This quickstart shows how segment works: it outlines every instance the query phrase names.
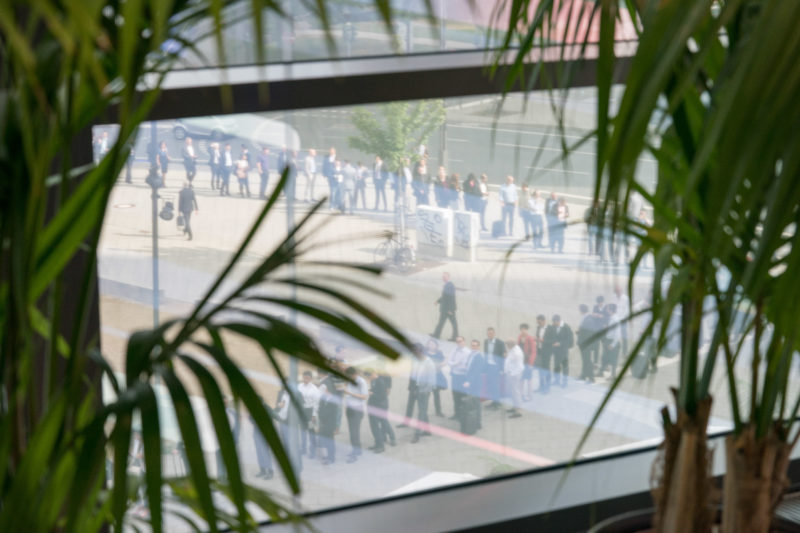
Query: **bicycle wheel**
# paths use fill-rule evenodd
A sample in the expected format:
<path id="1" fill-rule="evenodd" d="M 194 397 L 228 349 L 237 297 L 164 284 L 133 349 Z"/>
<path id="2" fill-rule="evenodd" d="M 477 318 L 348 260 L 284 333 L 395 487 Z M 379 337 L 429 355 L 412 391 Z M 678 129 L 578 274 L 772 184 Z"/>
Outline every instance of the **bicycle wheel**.
<path id="1" fill-rule="evenodd" d="M 395 263 L 400 271 L 405 272 L 412 268 L 414 265 L 414 255 L 412 250 L 408 247 L 405 246 L 397 250 L 395 257 Z"/>
<path id="2" fill-rule="evenodd" d="M 374 254 L 374 263 L 386 263 L 389 258 L 389 248 L 388 243 L 385 241 L 378 244 L 375 249 Z"/>

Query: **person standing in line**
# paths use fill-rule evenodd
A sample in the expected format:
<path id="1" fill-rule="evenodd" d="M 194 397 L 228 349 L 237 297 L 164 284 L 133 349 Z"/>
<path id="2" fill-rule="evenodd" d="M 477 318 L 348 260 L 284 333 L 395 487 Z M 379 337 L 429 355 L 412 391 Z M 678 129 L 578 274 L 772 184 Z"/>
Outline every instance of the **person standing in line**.
<path id="1" fill-rule="evenodd" d="M 509 175 L 506 178 L 505 184 L 500 187 L 500 197 L 502 208 L 502 218 L 504 230 L 508 236 L 513 236 L 513 230 L 514 214 L 515 208 L 518 202 L 518 193 L 513 176 Z"/>
<path id="2" fill-rule="evenodd" d="M 503 372 L 506 380 L 506 389 L 511 399 L 512 407 L 507 410 L 510 418 L 518 418 L 522 416 L 519 410 L 521 403 L 521 390 L 520 392 L 522 374 L 525 367 L 523 360 L 524 356 L 522 348 L 513 339 L 509 339 L 505 343 L 508 353 L 505 359 Z"/>
<path id="3" fill-rule="evenodd" d="M 266 479 L 272 479 L 274 475 L 272 464 L 272 453 L 263 435 L 251 415 L 250 420 L 253 427 L 254 442 L 256 451 L 257 460 L 259 467 L 259 471 L 255 476 Z M 268 414 L 273 412 L 266 402 L 262 399 L 262 403 Z M 267 423 L 272 424 L 271 418 Z"/>
<path id="4" fill-rule="evenodd" d="M 249 182 L 248 178 L 249 164 L 247 154 L 243 152 L 240 157 L 240 158 L 236 163 L 236 174 L 239 186 L 240 196 L 243 198 L 245 189 L 248 197 L 250 197 Z"/>
<path id="5" fill-rule="evenodd" d="M 190 182 L 186 181 L 178 196 L 178 208 L 179 212 L 183 218 L 184 223 L 183 230 L 183 234 L 188 236 L 187 240 L 193 240 L 193 235 L 191 227 L 191 219 L 192 211 L 198 212 L 199 210 L 195 194 Z"/>
<path id="6" fill-rule="evenodd" d="M 493 327 L 487 328 L 487 339 L 484 340 L 484 353 L 486 358 L 485 371 L 487 389 L 487 393 L 491 402 L 487 409 L 499 409 L 501 405 L 501 378 L 503 370 L 503 362 L 506 351 L 506 347 L 504 343 L 496 338 L 496 333 Z"/>
<path id="7" fill-rule="evenodd" d="M 481 195 L 479 181 L 473 173 L 469 173 L 462 186 L 462 188 L 464 195 L 464 206 L 466 211 L 479 213 L 480 209 Z"/>
<path id="8" fill-rule="evenodd" d="M 461 402 L 463 395 L 463 390 L 462 386 L 465 379 L 467 368 L 467 364 L 470 354 L 470 350 L 466 345 L 463 337 L 460 336 L 456 338 L 457 346 L 451 354 L 448 360 L 448 366 L 450 367 L 452 395 L 454 408 L 454 413 L 449 419 L 457 420 L 461 420 Z"/>
<path id="9" fill-rule="evenodd" d="M 346 385 L 344 392 L 344 398 L 350 441 L 352 449 L 347 459 L 348 463 L 355 462 L 362 453 L 360 436 L 361 424 L 364 417 L 367 397 L 369 392 L 367 384 L 363 377 L 359 376 L 356 369 L 352 366 L 347 368 L 345 374 L 355 382 Z"/>
<path id="10" fill-rule="evenodd" d="M 569 210 L 564 197 L 559 198 L 556 210 L 557 222 L 556 244 L 558 248 L 558 253 L 564 253 L 565 233 L 569 218 Z"/>
<path id="11" fill-rule="evenodd" d="M 231 146 L 228 142 L 225 146 L 224 152 L 222 156 L 223 168 L 221 177 L 220 196 L 226 195 L 229 196 L 229 184 L 230 176 L 233 171 L 235 162 L 231 150 Z"/>
<path id="12" fill-rule="evenodd" d="M 346 193 L 344 189 L 344 175 L 342 163 L 341 161 L 337 159 L 334 164 L 334 177 L 333 181 L 334 185 L 333 196 L 333 209 L 338 210 L 341 214 L 345 214 L 345 199 Z"/>
<path id="13" fill-rule="evenodd" d="M 356 177 L 353 207 L 357 208 L 359 196 L 361 198 L 362 204 L 362 209 L 367 210 L 366 199 L 366 183 L 369 175 L 369 171 L 363 163 L 359 161 L 356 167 Z"/>
<path id="14" fill-rule="evenodd" d="M 616 371 L 622 342 L 622 338 L 620 324 L 620 319 L 617 310 L 616 304 L 608 303 L 605 308 L 608 326 L 603 341 L 603 350 L 602 363 L 599 375 L 603 375 L 607 369 L 611 371 L 610 377 L 612 380 L 616 378 Z"/>
<path id="15" fill-rule="evenodd" d="M 544 337 L 547 327 L 545 315 L 541 314 L 537 316 L 536 341 L 537 349 L 536 366 L 538 370 L 539 378 L 539 386 L 537 391 L 544 395 L 549 392 L 552 377 L 551 370 L 551 348 L 545 344 Z"/>
<path id="16" fill-rule="evenodd" d="M 459 199 L 461 182 L 459 174 L 455 173 L 451 175 L 451 176 L 448 182 L 448 186 L 447 191 L 448 202 L 447 207 L 452 210 L 459 210 Z"/>
<path id="17" fill-rule="evenodd" d="M 435 305 L 439 305 L 440 316 L 436 327 L 431 336 L 437 339 L 439 339 L 445 321 L 450 321 L 452 328 L 452 335 L 450 341 L 455 340 L 458 335 L 458 328 L 456 316 L 456 290 L 454 285 L 450 280 L 450 276 L 449 272 L 443 272 L 442 276 L 442 280 L 444 284 L 441 296 L 436 300 Z"/>
<path id="18" fill-rule="evenodd" d="M 426 348 L 426 352 L 428 356 L 434 363 L 436 367 L 436 386 L 433 391 L 435 412 L 437 416 L 444 417 L 441 405 L 441 400 L 440 395 L 441 391 L 448 389 L 448 383 L 443 371 L 443 367 L 446 366 L 446 361 L 443 353 L 439 348 L 438 342 L 434 339 L 429 339 Z"/>
<path id="19" fill-rule="evenodd" d="M 528 186 L 525 182 L 520 187 L 519 193 L 518 206 L 519 214 L 522 220 L 523 224 L 525 239 L 526 241 L 532 238 L 532 222 L 530 206 L 530 198 Z"/>
<path id="20" fill-rule="evenodd" d="M 222 150 L 221 152 L 219 143 L 214 142 L 210 144 L 209 164 L 211 171 L 211 186 L 213 190 L 219 189 L 221 186 L 223 167 Z"/>
<path id="21" fill-rule="evenodd" d="M 412 183 L 412 191 L 416 201 L 416 206 L 429 205 L 429 187 L 427 171 L 427 164 L 425 159 L 423 158 L 416 165 Z"/>
<path id="22" fill-rule="evenodd" d="M 444 166 L 439 166 L 438 173 L 434 181 L 434 198 L 437 206 L 441 208 L 447 208 L 449 200 L 448 193 L 448 185 L 447 174 Z"/>
<path id="23" fill-rule="evenodd" d="M 339 378 L 332 374 L 329 374 L 320 381 L 320 402 L 318 410 L 319 420 L 319 436 L 318 445 L 326 450 L 326 456 L 323 460 L 323 465 L 328 465 L 334 463 L 336 458 L 336 446 L 334 437 L 339 425 L 342 397 L 344 390 L 344 384 Z M 336 363 L 332 361 L 331 365 L 336 368 Z"/>
<path id="24" fill-rule="evenodd" d="M 342 211 L 348 211 L 350 215 L 354 214 L 354 209 L 356 188 L 357 170 L 348 160 L 345 160 L 342 172 L 343 178 L 343 205 L 347 204 Z"/>
<path id="25" fill-rule="evenodd" d="M 134 151 L 134 147 L 129 150 L 128 156 L 125 163 L 125 183 L 132 183 L 132 166 L 135 158 Z"/>
<path id="26" fill-rule="evenodd" d="M 159 145 L 159 149 L 156 155 L 157 162 L 159 167 L 161 171 L 161 187 L 166 187 L 166 178 L 168 169 L 169 157 L 166 142 L 162 141 Z"/>
<path id="27" fill-rule="evenodd" d="M 277 156 L 277 170 L 280 176 L 284 171 L 289 165 L 290 155 L 288 148 L 284 145 L 281 149 Z"/>
<path id="28" fill-rule="evenodd" d="M 600 331 L 597 318 L 595 314 L 589 312 L 589 308 L 587 304 L 582 304 L 578 307 L 582 317 L 577 334 L 577 340 L 582 360 L 582 371 L 579 379 L 585 380 L 590 383 L 594 383 L 594 374 L 593 355 L 597 350 L 599 341 L 598 332 Z"/>
<path id="29" fill-rule="evenodd" d="M 477 424 L 473 430 L 478 430 L 482 428 L 481 419 L 481 406 L 480 399 L 484 362 L 484 358 L 480 351 L 480 342 L 474 338 L 470 343 L 470 352 L 465 363 L 466 371 L 461 385 L 462 399 L 461 416 L 460 420 L 462 433 L 469 434 L 474 434 L 470 419 L 472 411 L 477 410 Z"/>
<path id="30" fill-rule="evenodd" d="M 556 246 L 558 226 L 558 199 L 555 191 L 551 191 L 550 196 L 545 203 L 545 213 L 547 225 L 548 239 L 548 244 L 552 252 L 554 252 Z"/>
<path id="31" fill-rule="evenodd" d="M 302 373 L 302 380 L 298 385 L 298 391 L 302 399 L 302 404 L 303 416 L 300 420 L 301 440 L 301 455 L 308 453 L 309 459 L 314 459 L 316 455 L 317 442 L 315 429 L 317 425 L 319 405 L 321 394 L 318 388 L 313 382 L 313 377 L 312 372 L 307 370 Z"/>
<path id="32" fill-rule="evenodd" d="M 196 162 L 197 156 L 193 145 L 193 141 L 191 137 L 187 137 L 183 148 L 182 149 L 182 153 L 183 161 L 186 173 L 186 177 L 187 181 L 192 182 L 196 174 Z"/>
<path id="33" fill-rule="evenodd" d="M 367 402 L 368 419 L 369 425 L 375 444 L 367 449 L 376 453 L 381 453 L 385 451 L 386 434 L 380 420 L 385 419 L 388 408 L 388 392 L 385 381 L 380 379 L 377 373 L 372 369 L 366 369 L 363 376 L 369 385 L 369 396 Z"/>
<path id="34" fill-rule="evenodd" d="M 601 255 L 600 248 L 599 229 L 599 225 L 602 221 L 601 212 L 599 201 L 594 201 L 592 205 L 585 210 L 584 215 L 584 221 L 586 225 L 587 233 L 587 252 L 589 256 L 597 255 Z"/>
<path id="35" fill-rule="evenodd" d="M 298 154 L 296 150 L 292 150 L 288 152 L 288 158 L 286 162 L 286 166 L 288 174 L 285 189 L 285 196 L 295 202 L 297 198 L 296 190 L 297 192 L 298 174 Z"/>
<path id="36" fill-rule="evenodd" d="M 372 174 L 375 191 L 375 206 L 373 210 L 377 211 L 382 198 L 383 201 L 383 210 L 387 212 L 388 208 L 385 187 L 388 176 L 388 172 L 380 156 L 376 155 Z"/>
<path id="37" fill-rule="evenodd" d="M 417 343 L 414 346 L 414 355 L 415 359 L 412 364 L 411 373 L 411 380 L 415 383 L 414 392 L 414 398 L 417 405 L 417 421 L 415 433 L 411 443 L 417 443 L 422 436 L 429 436 L 431 434 L 427 427 L 429 423 L 428 412 L 428 404 L 430 396 L 436 385 L 436 365 L 426 354 L 424 348 L 421 344 Z"/>
<path id="38" fill-rule="evenodd" d="M 329 188 L 328 203 L 330 211 L 334 209 L 334 204 L 337 185 L 335 174 L 336 168 L 336 149 L 332 146 L 329 150 L 329 154 L 323 159 L 321 172 L 328 182 Z"/>
<path id="39" fill-rule="evenodd" d="M 256 160 L 256 164 L 260 179 L 259 192 L 259 199 L 266 199 L 266 192 L 269 180 L 269 157 L 270 151 L 268 147 L 264 146 L 261 151 Z"/>
<path id="40" fill-rule="evenodd" d="M 240 418 L 239 413 L 235 406 L 232 398 L 226 397 L 224 402 L 225 406 L 225 413 L 229 426 L 231 430 L 234 443 L 234 448 L 238 448 L 238 443 L 240 431 Z M 225 482 L 228 478 L 228 472 L 220 449 L 218 449 L 216 455 L 218 476 L 218 480 Z"/>
<path id="41" fill-rule="evenodd" d="M 536 339 L 529 334 L 529 325 L 523 322 L 519 327 L 518 343 L 523 353 L 523 361 L 524 369 L 521 376 L 521 394 L 524 401 L 529 401 L 531 397 L 532 387 L 533 368 L 537 357 L 537 348 Z"/>
<path id="42" fill-rule="evenodd" d="M 408 203 L 406 196 L 408 186 L 412 181 L 412 175 L 410 167 L 410 159 L 405 158 L 401 169 L 397 176 L 396 175 L 395 186 L 394 211 L 396 212 L 400 209 L 407 209 Z"/>
<path id="43" fill-rule="evenodd" d="M 480 194 L 480 215 L 481 231 L 488 231 L 485 222 L 485 212 L 488 205 L 489 197 L 488 175 L 481 173 L 479 186 Z"/>
<path id="44" fill-rule="evenodd" d="M 304 202 L 315 202 L 314 190 L 317 170 L 316 157 L 316 149 L 311 148 L 304 159 L 303 166 L 306 179 L 306 187 L 304 195 Z"/>
<path id="45" fill-rule="evenodd" d="M 614 291 L 616 298 L 615 304 L 616 306 L 616 312 L 620 320 L 619 326 L 621 339 L 621 348 L 623 355 L 628 355 L 628 321 L 630 313 L 630 301 L 629 297 L 619 284 L 615 284 Z"/>
<path id="46" fill-rule="evenodd" d="M 543 247 L 544 222 L 545 208 L 545 202 L 538 190 L 534 190 L 529 201 L 531 224 L 531 228 L 533 239 L 533 247 L 535 251 Z"/>
<path id="47" fill-rule="evenodd" d="M 574 344 L 574 336 L 570 327 L 566 324 L 562 324 L 560 315 L 553 315 L 551 325 L 546 328 L 544 336 L 544 344 L 553 356 L 554 368 L 555 382 L 566 388 L 569 374 L 568 367 L 568 360 L 569 350 Z"/>

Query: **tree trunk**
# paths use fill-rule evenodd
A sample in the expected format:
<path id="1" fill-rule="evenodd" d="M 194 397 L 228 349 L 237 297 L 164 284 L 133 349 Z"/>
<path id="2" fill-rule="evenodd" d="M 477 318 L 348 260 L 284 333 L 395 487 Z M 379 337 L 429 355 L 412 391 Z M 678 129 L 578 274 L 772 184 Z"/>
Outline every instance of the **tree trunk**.
<path id="1" fill-rule="evenodd" d="M 757 439 L 754 426 L 746 426 L 740 434 L 726 437 L 726 475 L 724 481 L 723 520 L 723 532 L 728 533 L 768 533 L 774 511 L 783 493 L 789 484 L 787 473 L 790 452 L 792 447 L 776 428 L 771 428 L 765 437 Z"/>
<path id="2" fill-rule="evenodd" d="M 710 474 L 710 463 L 711 453 L 708 448 L 706 431 L 712 401 L 710 396 L 699 403 L 696 414 L 692 416 L 678 408 L 677 420 L 673 423 L 666 408 L 662 412 L 665 423 L 665 439 L 660 447 L 659 456 L 654 465 L 652 477 L 656 485 L 652 490 L 653 499 L 655 504 L 654 526 L 656 533 L 705 533 L 710 531 L 714 517 L 713 505 L 716 493 Z"/>

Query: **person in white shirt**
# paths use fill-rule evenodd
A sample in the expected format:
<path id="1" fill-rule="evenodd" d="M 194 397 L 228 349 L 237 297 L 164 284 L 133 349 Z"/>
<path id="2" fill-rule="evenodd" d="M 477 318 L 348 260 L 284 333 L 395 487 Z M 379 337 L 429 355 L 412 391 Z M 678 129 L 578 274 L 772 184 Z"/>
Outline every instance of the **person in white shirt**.
<path id="1" fill-rule="evenodd" d="M 414 443 L 418 442 L 421 436 L 431 435 L 426 426 L 429 424 L 428 411 L 428 404 L 430 396 L 436 384 L 436 364 L 426 355 L 425 348 L 417 342 L 414 346 L 414 360 L 412 364 L 410 379 L 413 384 L 413 389 L 409 388 L 409 394 L 413 394 L 418 408 L 417 421 L 425 425 L 416 424 L 416 429 L 415 434 L 411 442 Z"/>
<path id="2" fill-rule="evenodd" d="M 543 247 L 544 224 L 545 206 L 545 202 L 539 190 L 534 190 L 530 199 L 529 198 L 529 203 L 533 237 L 533 246 L 535 250 Z"/>
<path id="3" fill-rule="evenodd" d="M 509 236 L 513 236 L 513 225 L 515 208 L 518 202 L 518 192 L 513 177 L 509 175 L 506 178 L 506 183 L 500 187 L 500 198 L 502 206 L 502 218 L 504 228 Z"/>
<path id="4" fill-rule="evenodd" d="M 301 454 L 305 455 L 308 451 L 309 458 L 314 459 L 316 455 L 317 442 L 316 441 L 316 429 L 319 405 L 321 393 L 318 387 L 312 382 L 312 371 L 303 371 L 302 380 L 298 385 L 298 391 L 302 399 L 303 409 L 303 416 L 300 421 L 301 437 Z"/>
<path id="5" fill-rule="evenodd" d="M 196 174 L 196 162 L 197 156 L 193 145 L 193 141 L 191 137 L 187 137 L 185 140 L 185 146 L 183 147 L 182 154 L 186 175 L 187 181 L 192 182 Z"/>
<path id="6" fill-rule="evenodd" d="M 630 313 L 630 300 L 628 296 L 619 284 L 616 284 L 614 290 L 616 298 L 615 302 L 616 306 L 617 314 L 620 318 L 621 322 L 620 326 L 621 344 L 623 354 L 628 354 L 628 320 Z"/>
<path id="7" fill-rule="evenodd" d="M 616 304 L 610 303 L 605 306 L 604 310 L 608 318 L 608 328 L 603 340 L 603 352 L 601 370 L 601 374 L 610 368 L 612 381 L 616 376 L 616 369 L 622 340 L 618 314 Z"/>
<path id="8" fill-rule="evenodd" d="M 357 171 L 356 167 L 347 160 L 345 160 L 342 172 L 343 179 L 342 183 L 343 189 L 342 203 L 343 207 L 343 212 L 349 212 L 350 215 L 354 213 L 355 196 Z"/>
<path id="9" fill-rule="evenodd" d="M 355 382 L 347 385 L 344 391 L 344 403 L 346 411 L 350 441 L 352 449 L 347 459 L 348 463 L 355 462 L 362 453 L 360 437 L 361 424 L 363 420 L 366 409 L 366 402 L 369 391 L 368 385 L 364 378 L 358 375 L 357 370 L 353 367 L 348 367 L 345 372 L 346 376 Z"/>
<path id="10" fill-rule="evenodd" d="M 229 181 L 234 165 L 234 161 L 230 144 L 225 144 L 222 160 L 223 164 L 223 169 L 221 177 L 220 195 L 229 195 Z"/>
<path id="11" fill-rule="evenodd" d="M 304 159 L 304 172 L 306 176 L 307 183 L 304 198 L 306 202 L 315 202 L 314 193 L 315 182 L 317 173 L 316 162 L 316 150 L 312 148 L 308 150 L 308 153 Z"/>
<path id="12" fill-rule="evenodd" d="M 487 228 L 485 224 L 485 213 L 489 198 L 488 176 L 485 174 L 481 174 L 480 178 L 479 187 L 481 198 L 480 213 L 481 231 L 487 231 Z"/>
<path id="13" fill-rule="evenodd" d="M 471 352 L 464 339 L 461 335 L 456 338 L 457 347 L 451 354 L 448 360 L 448 366 L 450 367 L 451 379 L 451 385 L 454 408 L 454 413 L 451 419 L 460 420 L 461 409 L 460 407 L 462 395 L 461 386 L 464 382 L 467 370 L 467 363 Z"/>
<path id="14" fill-rule="evenodd" d="M 524 368 L 524 355 L 522 349 L 515 340 L 511 339 L 506 341 L 507 353 L 504 363 L 503 370 L 505 377 L 506 385 L 506 389 L 510 396 L 512 401 L 512 406 L 508 411 L 510 418 L 518 418 L 522 416 L 519 412 L 519 408 L 521 404 L 521 379 Z"/>

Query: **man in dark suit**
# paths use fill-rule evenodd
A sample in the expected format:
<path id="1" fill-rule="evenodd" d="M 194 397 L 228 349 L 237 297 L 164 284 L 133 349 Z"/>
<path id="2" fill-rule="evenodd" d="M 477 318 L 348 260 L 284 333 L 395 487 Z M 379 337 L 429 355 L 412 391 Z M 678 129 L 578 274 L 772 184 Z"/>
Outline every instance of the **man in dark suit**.
<path id="1" fill-rule="evenodd" d="M 440 315 L 438 323 L 432 336 L 437 339 L 439 338 L 445 321 L 449 320 L 452 326 L 453 333 L 450 340 L 454 340 L 458 335 L 458 327 L 456 317 L 456 309 L 455 286 L 450 280 L 450 274 L 447 272 L 443 272 L 442 277 L 444 284 L 441 296 L 434 303 L 439 305 Z"/>
<path id="2" fill-rule="evenodd" d="M 482 382 L 482 377 L 485 363 L 484 358 L 480 351 L 480 341 L 473 339 L 470 344 L 470 353 L 466 363 L 466 372 L 464 380 L 461 384 L 462 399 L 461 420 L 461 433 L 472 434 L 481 428 L 481 409 L 480 398 Z M 477 426 L 474 425 L 475 421 L 470 419 L 470 412 L 477 409 Z"/>
<path id="3" fill-rule="evenodd" d="M 388 210 L 385 188 L 386 182 L 388 178 L 388 173 L 385 164 L 379 156 L 375 156 L 375 163 L 373 169 L 373 181 L 375 189 L 375 205 L 374 210 L 378 210 L 381 198 L 383 199 L 384 211 Z"/>
<path id="4" fill-rule="evenodd" d="M 190 223 L 192 211 L 198 211 L 198 207 L 195 194 L 191 186 L 190 182 L 186 181 L 178 196 L 178 209 L 183 218 L 184 224 L 183 229 L 183 233 L 188 236 L 188 240 L 192 240 L 193 235 Z"/>
<path id="5" fill-rule="evenodd" d="M 493 327 L 487 328 L 487 338 L 484 342 L 484 352 L 486 359 L 484 368 L 484 372 L 486 377 L 487 391 L 488 397 L 492 400 L 488 407 L 490 409 L 497 409 L 501 406 L 500 399 L 500 389 L 501 375 L 506 351 L 506 347 L 504 342 L 496 338 L 496 333 Z"/>
<path id="6" fill-rule="evenodd" d="M 588 382 L 594 382 L 594 367 L 593 360 L 597 360 L 599 350 L 600 338 L 598 332 L 602 329 L 601 320 L 595 313 L 589 313 L 588 305 L 582 304 L 579 307 L 582 317 L 577 336 L 578 345 L 581 353 L 582 363 L 582 371 L 579 379 L 584 379 Z"/>
<path id="7" fill-rule="evenodd" d="M 553 359 L 554 367 L 555 383 L 559 384 L 563 387 L 567 387 L 568 369 L 568 358 L 569 350 L 574 344 L 574 337 L 571 328 L 566 324 L 562 324 L 560 315 L 553 315 L 551 324 L 545 330 L 543 342 L 546 351 L 549 351 Z"/>

